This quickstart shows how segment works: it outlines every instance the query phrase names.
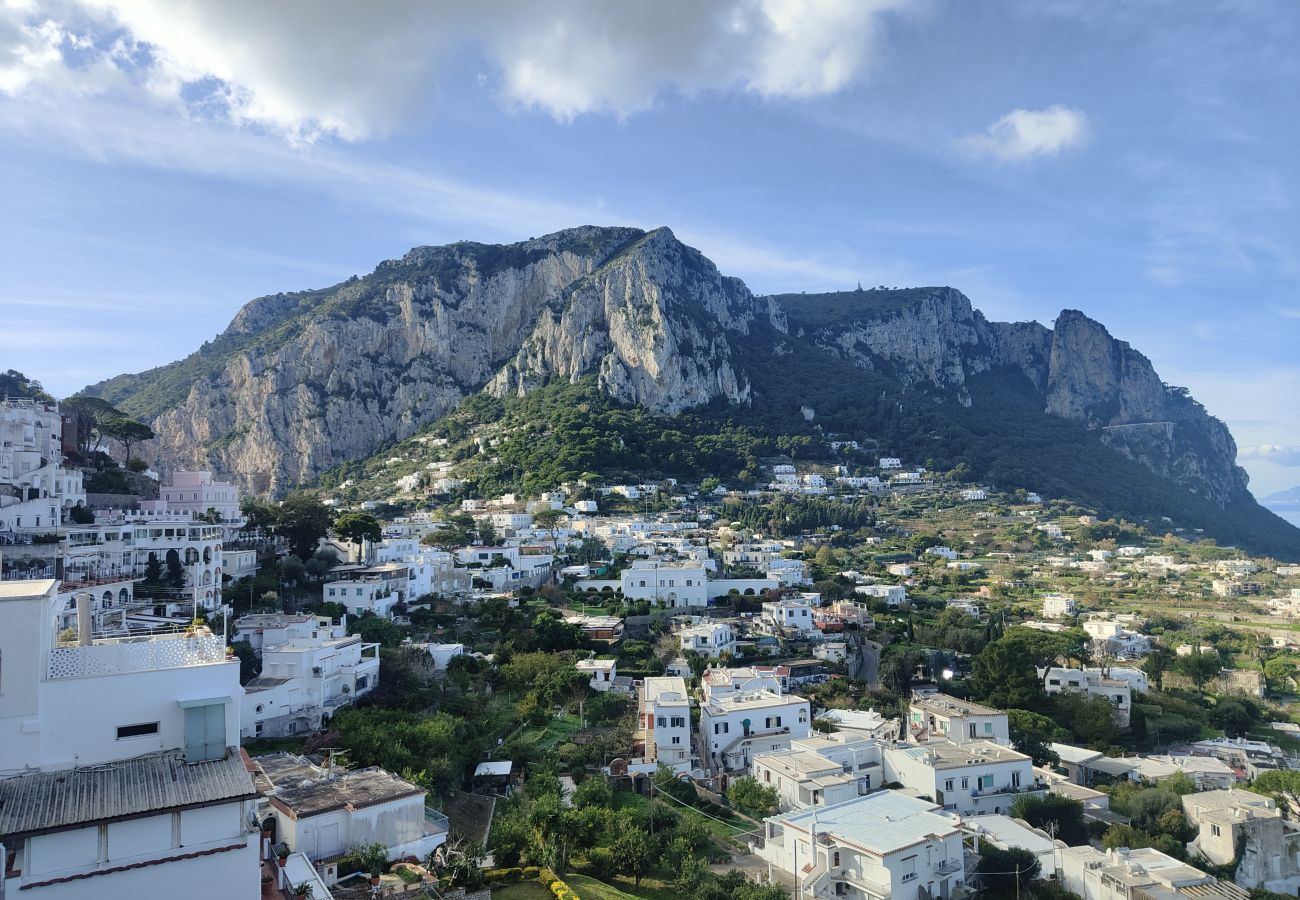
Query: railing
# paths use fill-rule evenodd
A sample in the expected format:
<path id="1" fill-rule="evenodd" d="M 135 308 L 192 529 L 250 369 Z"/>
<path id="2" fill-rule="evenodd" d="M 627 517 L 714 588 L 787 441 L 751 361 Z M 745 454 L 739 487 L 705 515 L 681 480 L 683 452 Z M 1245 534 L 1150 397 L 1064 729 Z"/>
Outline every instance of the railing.
<path id="1" fill-rule="evenodd" d="M 936 866 L 934 871 L 938 875 L 948 875 L 965 869 L 962 861 L 950 859 L 940 863 Z"/>
<path id="2" fill-rule="evenodd" d="M 226 662 L 227 656 L 224 640 L 220 635 L 204 634 L 188 635 L 182 632 L 131 637 L 100 639 L 93 644 L 55 647 L 50 652 L 48 672 L 51 679 L 119 674 L 203 665 Z"/>
<path id="3" fill-rule="evenodd" d="M 424 814 L 425 829 L 427 833 L 433 834 L 449 832 L 450 826 L 448 817 L 439 811 L 426 806 Z"/>

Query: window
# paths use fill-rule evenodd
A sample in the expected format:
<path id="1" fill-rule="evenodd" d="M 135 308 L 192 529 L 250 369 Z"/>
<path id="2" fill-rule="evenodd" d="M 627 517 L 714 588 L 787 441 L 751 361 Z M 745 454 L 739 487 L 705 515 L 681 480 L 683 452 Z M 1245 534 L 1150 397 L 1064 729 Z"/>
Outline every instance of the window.
<path id="1" fill-rule="evenodd" d="M 680 745 L 681 741 L 680 736 L 673 736 L 671 743 L 674 745 Z"/>
<path id="2" fill-rule="evenodd" d="M 984 732 L 987 734 L 991 734 L 993 730 L 993 724 L 990 722 L 984 722 Z"/>
<path id="3" fill-rule="evenodd" d="M 961 777 L 961 789 L 969 789 L 969 779 L 966 777 Z"/>
<path id="4" fill-rule="evenodd" d="M 729 733 L 729 722 L 720 722 L 714 724 L 714 731 L 715 735 L 720 734 L 725 734 Z"/>
<path id="5" fill-rule="evenodd" d="M 838 867 L 841 865 L 841 861 L 840 852 L 837 850 L 832 853 L 832 867 Z"/>
<path id="6" fill-rule="evenodd" d="M 226 751 L 226 710 L 224 702 L 210 702 L 191 705 L 185 708 L 185 746 L 186 758 L 189 763 L 223 758 Z"/>
<path id="7" fill-rule="evenodd" d="M 657 727 L 667 727 L 667 717 L 657 717 L 656 724 Z"/>
<path id="8" fill-rule="evenodd" d="M 151 735 L 155 735 L 159 733 L 159 723 L 157 722 L 118 726 L 116 729 L 116 736 L 118 740 L 135 737 Z"/>
<path id="9" fill-rule="evenodd" d="M 686 721 L 684 717 L 671 717 L 671 727 L 685 727 Z"/>
<path id="10" fill-rule="evenodd" d="M 1019 771 L 1013 771 L 1011 781 L 1013 787 L 1019 787 L 1021 783 L 1021 775 Z"/>
<path id="11" fill-rule="evenodd" d="M 944 790 L 951 792 L 954 788 L 954 779 L 947 779 L 944 784 Z"/>
<path id="12" fill-rule="evenodd" d="M 1212 835 L 1216 837 L 1221 836 L 1221 830 L 1220 826 L 1216 824 L 1212 824 L 1211 827 Z"/>
<path id="13" fill-rule="evenodd" d="M 969 723 L 969 737 L 973 738 L 977 737 L 976 723 Z"/>

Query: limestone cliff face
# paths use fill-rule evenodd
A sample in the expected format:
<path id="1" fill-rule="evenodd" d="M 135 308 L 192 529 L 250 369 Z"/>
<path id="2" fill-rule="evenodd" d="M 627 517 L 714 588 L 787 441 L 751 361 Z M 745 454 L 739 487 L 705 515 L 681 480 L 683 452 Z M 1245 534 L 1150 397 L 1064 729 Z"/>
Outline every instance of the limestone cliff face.
<path id="1" fill-rule="evenodd" d="M 574 380 L 587 373 L 597 372 L 599 384 L 614 398 L 661 412 L 674 413 L 721 398 L 733 403 L 749 402 L 749 382 L 733 366 L 729 336 L 748 334 L 755 319 L 775 320 L 767 301 L 757 301 L 739 280 L 721 276 L 714 265 L 696 250 L 683 246 L 666 227 L 650 233 L 568 290 L 561 303 L 544 311 L 516 356 L 487 386 L 496 396 L 522 392 L 553 379 Z"/>
<path id="2" fill-rule="evenodd" d="M 794 335 L 853 365 L 879 372 L 905 389 L 979 408 L 971 379 L 1006 366 L 1024 374 L 1042 399 L 1041 410 L 1103 431 L 1103 441 L 1153 470 L 1225 505 L 1246 486 L 1229 431 L 1180 390 L 1163 385 L 1147 359 L 1080 312 L 1065 310 L 1050 329 L 1038 323 L 990 323 L 957 289 L 937 288 L 758 297 L 666 230 L 583 227 L 508 246 L 467 243 L 420 248 L 330 289 L 260 298 L 243 307 L 224 334 L 182 362 L 87 388 L 153 425 L 158 434 L 157 461 L 165 467 L 212 466 L 257 491 L 284 491 L 342 462 L 363 458 L 445 414 L 469 393 L 518 394 L 549 382 L 593 375 L 614 398 L 670 414 L 719 400 L 738 405 L 752 402 L 750 366 L 799 366 Z"/>
<path id="3" fill-rule="evenodd" d="M 539 311 L 642 233 L 633 229 L 588 229 L 570 231 L 506 248 L 467 244 L 415 249 L 402 259 L 382 264 L 373 274 L 318 294 L 273 297 L 251 302 L 236 316 L 228 333 L 253 340 L 210 367 L 207 377 L 195 379 L 178 403 L 152 417 L 164 466 L 214 465 L 254 490 L 284 490 L 338 463 L 362 457 L 447 412 L 468 393 L 480 389 L 517 350 L 532 328 Z"/>

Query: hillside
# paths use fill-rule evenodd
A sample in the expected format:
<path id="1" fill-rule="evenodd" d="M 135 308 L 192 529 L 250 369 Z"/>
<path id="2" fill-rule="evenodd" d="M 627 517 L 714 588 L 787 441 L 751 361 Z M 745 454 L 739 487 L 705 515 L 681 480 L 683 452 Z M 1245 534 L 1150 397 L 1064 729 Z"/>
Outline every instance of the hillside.
<path id="1" fill-rule="evenodd" d="M 486 415 L 531 415 L 514 402 L 548 386 L 585 384 L 592 414 L 582 428 L 606 429 L 615 409 L 650 417 L 628 427 L 680 434 L 691 442 L 743 428 L 753 441 L 774 443 L 784 434 L 815 442 L 832 432 L 942 467 L 964 463 L 973 476 L 1079 499 L 1134 517 L 1162 515 L 1265 552 L 1300 556 L 1300 532 L 1265 511 L 1250 497 L 1230 433 L 1182 390 L 1163 384 L 1146 358 L 1080 312 L 1064 310 L 1054 324 L 988 322 L 958 290 L 938 287 L 758 297 L 667 230 L 583 227 L 508 246 L 466 243 L 420 248 L 332 289 L 262 298 L 247 305 L 220 337 L 179 363 L 86 388 L 149 422 L 162 437 L 157 453 L 163 465 L 212 465 L 253 489 L 280 492 L 371 456 L 446 416 L 469 398 L 507 402 Z M 661 470 L 704 474 L 719 461 L 691 462 L 668 440 L 645 458 Z M 595 465 L 637 468 L 610 446 L 583 458 Z M 540 481 L 544 470 L 534 466 L 516 477 Z M 558 459 L 574 453 L 557 444 Z"/>

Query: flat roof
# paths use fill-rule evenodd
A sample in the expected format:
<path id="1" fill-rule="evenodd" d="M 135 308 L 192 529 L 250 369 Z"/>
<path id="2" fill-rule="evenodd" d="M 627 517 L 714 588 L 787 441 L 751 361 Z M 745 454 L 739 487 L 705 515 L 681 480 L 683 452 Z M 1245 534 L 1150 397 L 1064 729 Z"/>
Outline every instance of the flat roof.
<path id="1" fill-rule="evenodd" d="M 1087 763 L 1102 757 L 1101 752 L 1060 743 L 1050 743 L 1050 748 L 1058 757 L 1062 763 L 1079 764 Z"/>
<path id="2" fill-rule="evenodd" d="M 942 693 L 923 695 L 913 695 L 910 701 L 911 706 L 922 708 L 929 711 L 948 716 L 959 715 L 978 715 L 989 716 L 1006 715 L 1003 711 L 979 704 L 972 701 L 962 700 Z"/>
<path id="3" fill-rule="evenodd" d="M 885 752 L 900 752 L 920 761 L 925 761 L 934 768 L 939 769 L 962 767 L 984 763 L 998 763 L 1028 760 L 1029 757 L 1012 749 L 986 741 L 977 741 L 966 744 L 954 744 L 946 742 L 932 742 L 920 746 L 905 748 L 891 748 Z"/>
<path id="4" fill-rule="evenodd" d="M 49 593 L 58 583 L 55 579 L 33 579 L 31 580 L 10 580 L 0 581 L 0 600 L 7 599 L 18 599 L 39 596 Z M 57 546 L 51 544 L 52 550 L 57 550 Z"/>
<path id="5" fill-rule="evenodd" d="M 224 759 L 188 764 L 179 750 L 156 753 L 99 766 L 34 773 L 0 781 L 0 834 L 11 837 L 73 829 L 107 821 L 142 817 L 179 808 L 190 808 L 257 798 L 252 777 L 238 751 L 228 750 Z"/>
<path id="6" fill-rule="evenodd" d="M 373 768 L 349 771 L 339 776 L 324 775 L 315 780 L 277 786 L 275 792 L 269 799 L 273 805 L 297 819 L 304 818 L 343 808 L 363 808 L 415 796 L 424 796 L 425 790 L 383 769 Z"/>
<path id="7" fill-rule="evenodd" d="M 1036 854 L 1054 851 L 1057 843 L 1045 834 L 1009 816 L 1000 814 L 976 816 L 966 821 L 966 827 L 972 831 L 989 835 L 992 840 L 1007 847 L 1018 847 Z"/>
<path id="8" fill-rule="evenodd" d="M 959 834 L 959 819 L 939 812 L 940 808 L 932 802 L 911 797 L 896 791 L 886 790 L 829 806 L 820 806 L 776 817 L 770 820 L 807 833 L 815 821 L 819 834 L 832 834 L 835 838 L 881 856 L 900 851 L 929 839 Z"/>

